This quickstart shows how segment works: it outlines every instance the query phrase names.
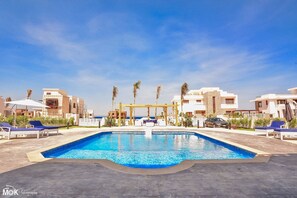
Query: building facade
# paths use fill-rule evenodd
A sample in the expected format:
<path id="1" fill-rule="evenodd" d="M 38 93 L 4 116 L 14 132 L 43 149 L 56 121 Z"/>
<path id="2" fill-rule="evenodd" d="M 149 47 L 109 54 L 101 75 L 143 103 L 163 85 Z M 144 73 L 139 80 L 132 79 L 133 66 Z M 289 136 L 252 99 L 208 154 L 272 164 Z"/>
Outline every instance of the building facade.
<path id="1" fill-rule="evenodd" d="M 0 96 L 0 115 L 4 115 L 5 104 L 3 103 L 5 102 L 2 96 Z"/>
<path id="2" fill-rule="evenodd" d="M 207 87 L 197 90 L 190 90 L 184 97 L 183 103 L 183 107 L 181 107 L 181 95 L 175 95 L 171 102 L 177 102 L 179 111 L 187 114 L 191 116 L 202 117 L 213 115 L 220 115 L 229 114 L 235 111 L 238 107 L 238 96 L 232 93 L 229 93 L 220 89 L 219 87 Z"/>
<path id="3" fill-rule="evenodd" d="M 84 116 L 85 108 L 84 100 L 75 96 L 69 96 L 66 91 L 60 89 L 52 88 L 44 88 L 43 91 L 43 103 L 50 107 L 48 108 L 44 108 L 42 111 L 43 116 L 68 118 L 72 117 L 76 118 L 80 118 Z"/>
<path id="4" fill-rule="evenodd" d="M 255 103 L 255 108 L 258 112 L 266 115 L 267 116 L 274 118 L 282 118 L 284 117 L 285 107 L 286 102 L 288 102 L 295 116 L 297 115 L 297 87 L 293 88 L 288 89 L 289 93 L 287 94 L 266 94 L 256 98 L 257 99 L 250 101 Z"/>

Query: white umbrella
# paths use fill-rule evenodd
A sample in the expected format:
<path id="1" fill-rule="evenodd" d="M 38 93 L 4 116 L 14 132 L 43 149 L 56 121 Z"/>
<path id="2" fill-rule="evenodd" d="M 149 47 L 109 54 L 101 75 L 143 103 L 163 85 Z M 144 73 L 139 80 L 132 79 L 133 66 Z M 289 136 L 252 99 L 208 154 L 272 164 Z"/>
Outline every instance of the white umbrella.
<path id="1" fill-rule="evenodd" d="M 7 102 L 4 103 L 8 104 L 12 104 L 13 105 L 12 109 L 15 106 L 19 105 L 23 106 L 36 107 L 43 108 L 47 108 L 49 107 L 43 104 L 30 99 L 24 99 L 22 100 L 18 100 Z M 16 125 L 16 113 L 14 113 L 14 125 Z"/>
<path id="2" fill-rule="evenodd" d="M 23 106 L 36 107 L 44 108 L 48 108 L 49 107 L 43 104 L 30 99 L 22 99 L 24 100 L 19 100 L 7 102 L 5 102 L 6 104 L 19 105 Z"/>

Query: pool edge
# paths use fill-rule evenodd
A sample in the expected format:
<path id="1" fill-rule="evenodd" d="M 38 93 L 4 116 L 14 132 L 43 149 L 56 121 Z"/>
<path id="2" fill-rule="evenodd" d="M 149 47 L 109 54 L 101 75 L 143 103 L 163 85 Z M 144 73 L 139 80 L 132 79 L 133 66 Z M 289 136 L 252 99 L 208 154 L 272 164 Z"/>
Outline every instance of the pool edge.
<path id="1" fill-rule="evenodd" d="M 43 148 L 33 151 L 27 153 L 27 157 L 29 161 L 33 163 L 48 162 L 59 162 L 63 163 L 67 162 L 76 163 L 89 163 L 91 162 L 95 164 L 99 164 L 107 168 L 124 173 L 130 174 L 151 175 L 173 174 L 190 168 L 196 164 L 212 164 L 249 163 L 265 163 L 269 161 L 271 154 L 252 148 L 236 143 L 220 138 L 211 136 L 200 131 L 193 130 L 189 130 L 181 129 L 181 131 L 192 132 L 208 137 L 239 148 L 256 154 L 255 158 L 249 159 L 237 159 L 215 160 L 185 160 L 178 164 L 174 166 L 166 168 L 151 169 L 133 168 L 127 167 L 113 162 L 109 160 L 105 160 L 95 159 L 90 160 L 70 159 L 46 158 L 42 155 L 42 152 L 53 149 L 72 142 L 76 141 L 98 134 L 103 133 L 108 131 L 103 131 L 94 132 L 90 134 L 70 139 L 62 143 Z"/>

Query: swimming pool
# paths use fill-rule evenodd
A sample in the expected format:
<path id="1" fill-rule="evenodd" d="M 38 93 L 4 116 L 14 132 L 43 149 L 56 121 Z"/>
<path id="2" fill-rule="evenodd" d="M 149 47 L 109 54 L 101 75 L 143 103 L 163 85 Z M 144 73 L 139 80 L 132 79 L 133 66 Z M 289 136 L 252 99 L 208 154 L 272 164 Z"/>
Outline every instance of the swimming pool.
<path id="1" fill-rule="evenodd" d="M 144 135 L 144 132 L 103 132 L 50 150 L 43 152 L 42 155 L 47 158 L 80 159 L 106 159 L 125 166 L 136 168 L 163 168 L 173 166 L 178 164 L 185 160 L 202 160 L 211 159 L 215 160 L 226 159 L 249 159 L 254 158 L 256 154 L 199 134 L 188 132 L 155 132 L 149 137 Z"/>

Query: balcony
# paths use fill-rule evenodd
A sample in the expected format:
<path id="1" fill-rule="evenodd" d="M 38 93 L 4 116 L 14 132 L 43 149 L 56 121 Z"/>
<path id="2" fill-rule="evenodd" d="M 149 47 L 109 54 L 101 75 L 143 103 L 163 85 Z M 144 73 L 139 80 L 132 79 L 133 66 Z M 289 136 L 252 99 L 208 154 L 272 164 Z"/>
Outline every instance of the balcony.
<path id="1" fill-rule="evenodd" d="M 183 107 L 183 111 L 186 112 L 193 112 L 198 110 L 199 111 L 205 111 L 206 109 L 205 105 L 201 104 L 184 104 Z"/>
<path id="2" fill-rule="evenodd" d="M 224 109 L 237 109 L 238 108 L 238 104 L 221 104 L 221 108 Z"/>

